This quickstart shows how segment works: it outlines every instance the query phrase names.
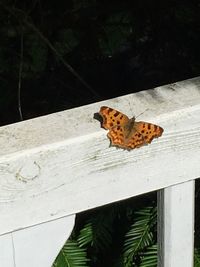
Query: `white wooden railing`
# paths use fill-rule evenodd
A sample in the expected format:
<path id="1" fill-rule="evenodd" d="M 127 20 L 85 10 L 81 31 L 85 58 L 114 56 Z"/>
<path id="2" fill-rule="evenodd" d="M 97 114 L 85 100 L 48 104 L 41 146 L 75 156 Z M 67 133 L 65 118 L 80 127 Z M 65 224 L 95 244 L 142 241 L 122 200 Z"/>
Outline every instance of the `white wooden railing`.
<path id="1" fill-rule="evenodd" d="M 158 203 L 159 211 L 158 227 L 159 253 L 159 266 L 172 267 L 193 267 L 194 198 L 194 182 L 200 175 L 200 78 L 188 80 L 128 95 L 22 122 L 6 126 L 0 128 L 0 267 L 27 267 L 27 262 L 29 267 L 49 267 L 73 229 L 75 214 L 79 212 L 149 192 L 154 190 L 158 190 L 159 199 Z M 129 151 L 110 147 L 105 130 L 100 128 L 100 123 L 93 119 L 93 115 L 103 104 L 117 109 L 131 116 L 139 114 L 146 110 L 139 119 L 158 124 L 164 128 L 164 133 L 162 137 L 153 141 L 151 145 Z"/>

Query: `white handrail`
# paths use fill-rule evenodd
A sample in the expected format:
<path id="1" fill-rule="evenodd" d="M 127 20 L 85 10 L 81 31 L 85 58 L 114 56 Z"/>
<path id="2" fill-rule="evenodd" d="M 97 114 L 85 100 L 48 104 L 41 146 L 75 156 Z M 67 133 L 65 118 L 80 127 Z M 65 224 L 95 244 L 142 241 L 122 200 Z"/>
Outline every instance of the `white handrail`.
<path id="1" fill-rule="evenodd" d="M 0 235 L 11 233 L 17 230 L 54 220 L 89 209 L 134 196 L 200 178 L 200 155 L 199 151 L 200 137 L 200 78 L 193 79 L 163 86 L 150 90 L 128 95 L 97 103 L 6 126 L 0 128 Z M 93 114 L 98 111 L 104 105 L 115 108 L 130 116 L 139 114 L 146 110 L 138 119 L 158 124 L 164 128 L 164 133 L 162 137 L 153 141 L 151 145 L 129 151 L 109 147 L 109 141 L 106 136 L 106 131 L 100 128 L 100 123 L 93 119 Z"/>

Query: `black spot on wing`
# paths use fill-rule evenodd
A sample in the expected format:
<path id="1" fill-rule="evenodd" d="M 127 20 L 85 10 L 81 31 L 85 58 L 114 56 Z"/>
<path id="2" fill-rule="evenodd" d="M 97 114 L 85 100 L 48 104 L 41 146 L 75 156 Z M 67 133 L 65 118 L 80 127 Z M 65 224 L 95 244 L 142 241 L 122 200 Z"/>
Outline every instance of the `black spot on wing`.
<path id="1" fill-rule="evenodd" d="M 114 115 L 116 117 L 120 114 L 117 110 Z"/>

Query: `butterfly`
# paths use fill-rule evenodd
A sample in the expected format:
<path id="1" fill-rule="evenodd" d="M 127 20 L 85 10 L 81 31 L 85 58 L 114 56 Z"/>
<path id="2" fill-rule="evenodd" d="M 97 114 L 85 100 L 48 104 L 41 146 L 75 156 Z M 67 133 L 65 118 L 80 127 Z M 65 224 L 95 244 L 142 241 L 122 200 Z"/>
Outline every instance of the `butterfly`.
<path id="1" fill-rule="evenodd" d="M 107 135 L 111 141 L 111 145 L 117 146 L 121 148 L 128 149 L 128 150 L 140 147 L 147 144 L 151 143 L 152 140 L 161 136 L 164 130 L 160 126 L 145 122 L 142 121 L 136 122 L 134 117 L 130 119 L 124 114 L 116 110 L 106 106 L 102 106 L 100 109 L 99 114 L 102 118 L 103 121 L 101 126 L 105 129 L 109 130 Z"/>

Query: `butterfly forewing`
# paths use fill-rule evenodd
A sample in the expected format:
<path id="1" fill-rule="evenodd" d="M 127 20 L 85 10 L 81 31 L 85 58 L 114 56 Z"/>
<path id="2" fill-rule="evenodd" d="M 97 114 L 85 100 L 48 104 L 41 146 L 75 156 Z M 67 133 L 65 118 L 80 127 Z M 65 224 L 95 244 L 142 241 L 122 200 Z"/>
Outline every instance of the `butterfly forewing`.
<path id="1" fill-rule="evenodd" d="M 127 123 L 128 123 L 129 119 L 127 116 L 120 112 L 114 109 L 104 106 L 102 106 L 99 112 L 103 119 L 102 127 L 106 129 L 110 129 L 115 126 L 121 126 Z"/>

